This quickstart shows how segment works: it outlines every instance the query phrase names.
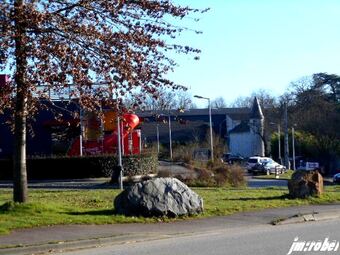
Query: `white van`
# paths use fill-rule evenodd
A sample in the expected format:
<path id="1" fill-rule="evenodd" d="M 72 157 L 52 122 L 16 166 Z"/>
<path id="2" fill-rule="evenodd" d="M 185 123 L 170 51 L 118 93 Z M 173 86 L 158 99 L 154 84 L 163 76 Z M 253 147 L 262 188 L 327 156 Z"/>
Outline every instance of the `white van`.
<path id="1" fill-rule="evenodd" d="M 257 165 L 258 164 L 262 164 L 268 162 L 272 160 L 271 158 L 265 157 L 253 156 L 255 157 L 251 157 L 247 160 L 246 164 L 246 168 L 248 171 L 249 173 L 253 168 L 253 167 Z"/>
<path id="2" fill-rule="evenodd" d="M 274 174 L 279 173 L 277 174 L 282 174 L 286 172 L 286 168 L 273 160 L 273 159 L 266 157 L 250 157 L 246 163 L 246 167 L 249 173 L 263 173 L 268 175 L 270 174 Z"/>

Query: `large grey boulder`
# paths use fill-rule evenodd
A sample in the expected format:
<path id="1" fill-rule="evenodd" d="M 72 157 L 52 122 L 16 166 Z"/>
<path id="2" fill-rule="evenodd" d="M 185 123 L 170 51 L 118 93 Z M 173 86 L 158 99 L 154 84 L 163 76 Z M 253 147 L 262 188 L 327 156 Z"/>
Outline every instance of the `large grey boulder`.
<path id="1" fill-rule="evenodd" d="M 323 192 L 323 178 L 319 172 L 317 170 L 311 171 L 297 170 L 299 171 L 294 172 L 292 176 L 291 180 L 288 181 L 288 185 L 289 193 L 290 197 L 295 198 L 306 198 L 310 196 L 320 196 Z"/>
<path id="2" fill-rule="evenodd" d="M 186 185 L 177 179 L 173 178 L 158 178 L 156 179 L 148 180 L 134 185 L 126 189 L 115 198 L 114 203 L 115 210 L 118 214 L 131 215 L 140 215 L 148 217 L 155 216 L 165 216 L 172 217 L 190 215 L 201 213 L 203 210 L 203 200 Z"/>

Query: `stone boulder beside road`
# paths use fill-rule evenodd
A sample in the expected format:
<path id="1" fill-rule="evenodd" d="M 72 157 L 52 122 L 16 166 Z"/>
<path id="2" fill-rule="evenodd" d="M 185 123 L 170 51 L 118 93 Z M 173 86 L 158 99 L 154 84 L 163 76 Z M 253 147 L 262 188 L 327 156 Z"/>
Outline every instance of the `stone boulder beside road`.
<path id="1" fill-rule="evenodd" d="M 186 185 L 177 179 L 173 178 L 158 178 L 156 179 L 148 180 L 134 185 L 126 189 L 116 197 L 114 201 L 115 211 L 119 214 L 151 217 L 155 216 L 159 217 L 164 216 L 173 217 L 198 214 L 203 212 L 203 200 Z"/>
<path id="2" fill-rule="evenodd" d="M 312 171 L 299 170 L 295 172 L 294 172 L 292 176 L 291 180 L 288 181 L 288 185 L 289 193 L 290 197 L 295 198 L 306 198 L 310 196 L 320 196 L 323 192 L 323 178 L 320 173 L 316 170 Z"/>

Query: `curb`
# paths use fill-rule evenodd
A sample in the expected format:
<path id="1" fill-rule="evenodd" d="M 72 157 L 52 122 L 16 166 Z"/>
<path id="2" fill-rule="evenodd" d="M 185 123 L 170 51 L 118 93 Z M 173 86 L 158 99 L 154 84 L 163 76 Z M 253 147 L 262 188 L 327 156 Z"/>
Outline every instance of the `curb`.
<path id="1" fill-rule="evenodd" d="M 55 253 L 60 253 L 65 251 L 69 251 L 81 249 L 87 249 L 105 246 L 115 244 L 115 245 L 122 244 L 135 243 L 139 242 L 157 240 L 162 239 L 171 238 L 172 235 L 167 235 L 165 234 L 161 235 L 142 233 L 144 234 L 135 234 L 127 235 L 111 236 L 101 237 L 89 239 L 75 240 L 62 241 L 58 241 L 46 243 L 38 243 L 30 245 L 26 245 L 4 248 L 0 248 L 0 255 L 22 255 L 31 254 L 29 255 L 38 254 L 42 254 L 54 252 Z"/>
<path id="2" fill-rule="evenodd" d="M 283 219 L 277 219 L 272 222 L 273 225 L 284 225 L 288 224 L 301 223 L 315 221 L 331 220 L 340 218 L 340 210 L 336 210 L 338 211 L 320 212 L 314 212 L 306 214 L 299 214 Z"/>

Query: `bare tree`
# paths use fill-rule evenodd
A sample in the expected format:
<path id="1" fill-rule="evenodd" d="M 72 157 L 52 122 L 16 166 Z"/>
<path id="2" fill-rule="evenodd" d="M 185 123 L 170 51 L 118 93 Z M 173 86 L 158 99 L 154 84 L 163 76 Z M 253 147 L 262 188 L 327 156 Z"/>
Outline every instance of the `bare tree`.
<path id="1" fill-rule="evenodd" d="M 130 1 L 118 0 L 109 1 L 99 0 L 2 0 L 0 4 L 0 71 L 9 66 L 14 78 L 9 86 L 8 94 L 12 100 L 1 100 L 0 109 L 9 108 L 14 112 L 15 131 L 14 168 L 14 201 L 23 202 L 27 201 L 26 144 L 26 122 L 28 117 L 34 115 L 41 106 L 42 99 L 49 100 L 52 93 L 61 97 L 67 93 L 70 98 L 78 98 L 79 107 L 88 110 L 96 110 L 103 104 L 114 106 L 120 98 L 130 94 L 138 88 L 140 93 L 134 99 L 135 104 L 141 104 L 148 94 L 155 95 L 158 89 L 164 87 L 175 89 L 182 87 L 165 78 L 166 74 L 174 68 L 176 63 L 165 53 L 169 52 L 197 54 L 201 51 L 188 46 L 169 43 L 185 28 L 169 23 L 172 18 L 182 18 L 200 10 L 178 6 L 167 0 L 156 1 L 150 0 Z"/>
<path id="2" fill-rule="evenodd" d="M 145 109 L 148 110 L 162 110 L 179 109 L 186 110 L 195 107 L 193 103 L 192 96 L 185 90 L 176 90 L 176 91 L 169 89 L 163 88 L 165 89 L 162 89 L 158 90 L 156 95 L 150 95 L 146 97 L 146 99 L 141 106 Z"/>
<path id="3" fill-rule="evenodd" d="M 238 108 L 250 108 L 253 102 L 252 98 L 250 96 L 244 97 L 246 96 L 241 96 L 237 98 L 228 106 Z"/>
<path id="4" fill-rule="evenodd" d="M 262 109 L 271 108 L 278 105 L 278 101 L 276 97 L 272 95 L 264 89 L 260 89 L 260 90 L 252 92 L 250 96 L 239 97 L 231 103 L 230 107 L 246 107 L 250 108 L 252 105 L 254 97 L 257 97 L 259 101 L 262 108 Z"/>
<path id="5" fill-rule="evenodd" d="M 179 91 L 176 96 L 177 96 L 177 108 L 179 109 L 183 109 L 185 110 L 197 108 L 196 104 L 193 102 L 193 98 L 191 94 L 189 92 L 185 91 L 183 92 Z"/>
<path id="6" fill-rule="evenodd" d="M 224 98 L 223 97 L 219 97 L 213 100 L 212 101 L 211 103 L 213 108 L 226 108 L 227 106 L 227 104 Z"/>

